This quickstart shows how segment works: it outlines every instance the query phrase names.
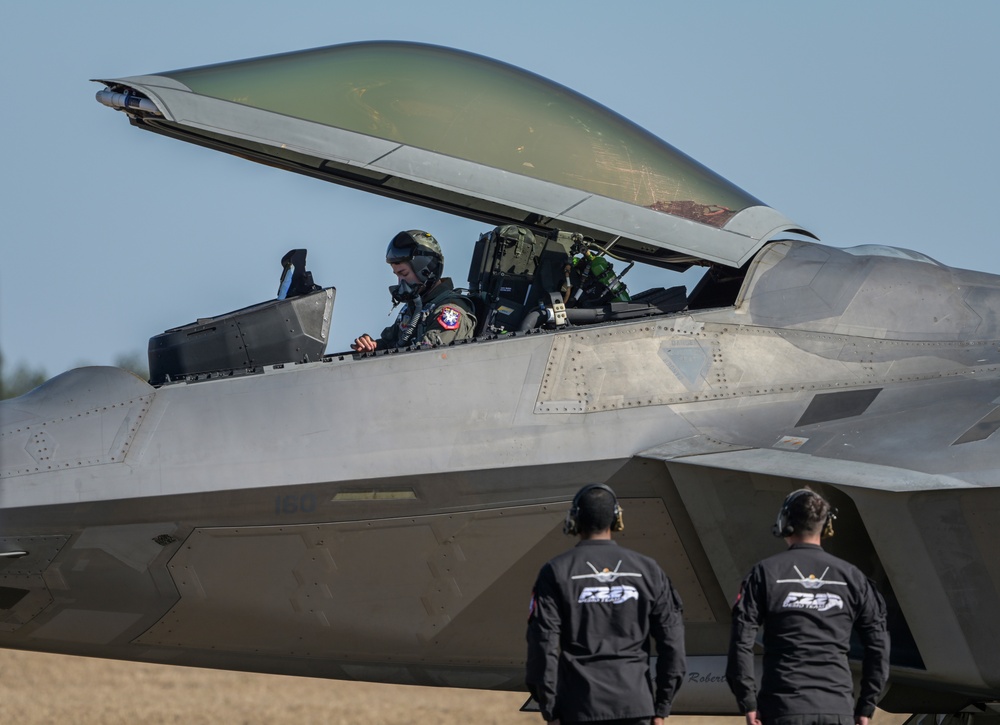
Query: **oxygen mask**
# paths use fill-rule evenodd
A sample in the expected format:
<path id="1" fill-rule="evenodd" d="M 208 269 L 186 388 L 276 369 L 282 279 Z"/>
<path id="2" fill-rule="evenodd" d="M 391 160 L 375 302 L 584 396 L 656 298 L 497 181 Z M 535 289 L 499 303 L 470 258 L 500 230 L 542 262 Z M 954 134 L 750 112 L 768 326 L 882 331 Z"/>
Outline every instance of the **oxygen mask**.
<path id="1" fill-rule="evenodd" d="M 394 305 L 405 302 L 411 302 L 418 298 L 424 285 L 421 283 L 411 283 L 401 279 L 398 284 L 390 286 L 389 290 L 393 300 Z"/>

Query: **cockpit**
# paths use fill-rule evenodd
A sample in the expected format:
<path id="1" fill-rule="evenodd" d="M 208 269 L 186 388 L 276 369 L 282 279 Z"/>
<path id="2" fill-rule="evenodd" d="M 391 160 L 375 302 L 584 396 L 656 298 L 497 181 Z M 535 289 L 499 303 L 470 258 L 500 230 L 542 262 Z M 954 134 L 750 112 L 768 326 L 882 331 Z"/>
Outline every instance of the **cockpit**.
<path id="1" fill-rule="evenodd" d="M 539 229 L 507 224 L 482 233 L 475 242 L 466 287 L 458 290 L 473 303 L 476 319 L 475 340 L 498 340 L 533 333 L 625 321 L 733 304 L 746 271 L 711 265 L 690 295 L 684 285 L 631 290 L 627 275 L 637 262 L 618 257 L 614 243 L 603 244 L 578 232 Z M 152 337 L 147 345 L 151 385 L 254 374 L 268 367 L 348 357 L 352 352 L 327 352 L 336 288 L 317 285 L 306 265 L 307 249 L 293 249 L 283 256 L 276 298 L 173 328 Z M 376 357 L 385 352 L 381 350 L 366 356 Z M 423 349 L 415 343 L 409 350 Z"/>

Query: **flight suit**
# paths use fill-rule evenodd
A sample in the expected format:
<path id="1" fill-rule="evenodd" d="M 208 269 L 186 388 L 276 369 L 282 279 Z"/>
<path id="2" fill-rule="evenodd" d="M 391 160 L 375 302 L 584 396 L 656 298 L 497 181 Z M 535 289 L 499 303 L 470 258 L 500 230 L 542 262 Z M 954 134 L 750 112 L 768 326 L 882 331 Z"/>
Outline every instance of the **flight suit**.
<path id="1" fill-rule="evenodd" d="M 653 559 L 619 546 L 613 541 L 588 539 L 542 566 L 533 593 L 527 635 L 526 682 L 546 721 L 558 718 L 565 724 L 669 716 L 672 701 L 686 672 L 682 602 L 663 571 Z M 655 640 L 657 655 L 655 689 L 650 677 L 650 640 Z"/>
<path id="2" fill-rule="evenodd" d="M 446 345 L 454 341 L 471 338 L 475 332 L 476 321 L 473 302 L 455 290 L 450 278 L 444 278 L 421 303 L 420 310 L 414 310 L 412 302 L 405 304 L 394 323 L 384 329 L 377 340 L 378 348 L 408 347 L 412 345 L 435 346 Z M 418 317 L 414 328 L 408 336 L 406 332 L 411 323 L 415 313 Z"/>
<path id="3" fill-rule="evenodd" d="M 765 725 L 790 716 L 821 716 L 807 718 L 816 722 L 852 722 L 855 715 L 871 717 L 888 676 L 889 650 L 885 603 L 872 582 L 853 565 L 830 554 L 815 544 L 795 543 L 785 551 L 759 562 L 744 580 L 733 608 L 727 679 L 743 713 L 756 710 Z M 852 630 L 857 632 L 864 650 L 859 698 L 855 704 L 848 658 Z M 755 691 L 753 647 L 757 631 L 763 625 L 763 677 L 759 694 Z"/>

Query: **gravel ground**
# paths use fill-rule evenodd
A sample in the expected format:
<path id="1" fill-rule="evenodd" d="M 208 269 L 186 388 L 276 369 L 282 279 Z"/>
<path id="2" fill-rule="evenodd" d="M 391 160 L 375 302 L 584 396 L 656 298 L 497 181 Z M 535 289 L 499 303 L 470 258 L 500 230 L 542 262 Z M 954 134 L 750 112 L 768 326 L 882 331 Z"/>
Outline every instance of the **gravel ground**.
<path id="1" fill-rule="evenodd" d="M 472 722 L 488 725 L 542 725 L 541 716 L 518 712 L 525 699 L 525 694 L 357 683 L 131 663 L 0 649 L 0 722 L 4 725 L 37 725 L 58 723 L 89 724 L 195 725 L 223 723 L 227 725 L 290 724 L 355 725 L 361 723 L 451 725 Z M 743 718 L 697 718 L 671 717 L 670 725 L 742 725 Z M 906 716 L 879 714 L 876 725 L 899 725 Z"/>

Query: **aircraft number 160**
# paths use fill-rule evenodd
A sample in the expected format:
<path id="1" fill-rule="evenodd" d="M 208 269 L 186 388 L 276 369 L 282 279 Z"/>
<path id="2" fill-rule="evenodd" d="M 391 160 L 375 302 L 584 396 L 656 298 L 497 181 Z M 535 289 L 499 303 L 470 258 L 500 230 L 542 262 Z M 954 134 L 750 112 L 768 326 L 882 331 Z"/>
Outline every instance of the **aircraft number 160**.
<path id="1" fill-rule="evenodd" d="M 315 494 L 307 494 L 297 495 L 280 495 L 275 497 L 275 514 L 280 514 L 310 513 L 315 511 L 317 503 Z"/>

